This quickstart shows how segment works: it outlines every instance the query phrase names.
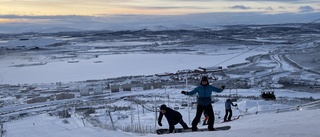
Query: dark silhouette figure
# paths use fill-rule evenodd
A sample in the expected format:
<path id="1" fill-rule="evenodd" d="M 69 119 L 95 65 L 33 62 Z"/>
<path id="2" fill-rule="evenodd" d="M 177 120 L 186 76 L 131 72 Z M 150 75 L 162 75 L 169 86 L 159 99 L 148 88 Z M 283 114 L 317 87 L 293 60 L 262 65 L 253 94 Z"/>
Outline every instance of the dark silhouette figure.
<path id="1" fill-rule="evenodd" d="M 225 103 L 225 113 L 226 111 L 224 118 L 224 122 L 231 121 L 232 114 L 232 110 L 231 106 L 235 106 L 236 108 L 237 104 L 232 104 L 234 103 L 230 100 L 232 99 L 227 99 Z"/>
<path id="2" fill-rule="evenodd" d="M 162 126 L 161 120 L 162 120 L 163 115 L 165 116 L 168 122 L 169 126 L 169 133 L 172 133 L 174 131 L 175 127 L 176 124 L 180 123 L 184 129 L 189 129 L 189 128 L 185 122 L 183 120 L 181 113 L 170 108 L 163 104 L 163 105 L 160 106 L 160 114 L 158 118 L 158 125 L 161 126 Z"/>

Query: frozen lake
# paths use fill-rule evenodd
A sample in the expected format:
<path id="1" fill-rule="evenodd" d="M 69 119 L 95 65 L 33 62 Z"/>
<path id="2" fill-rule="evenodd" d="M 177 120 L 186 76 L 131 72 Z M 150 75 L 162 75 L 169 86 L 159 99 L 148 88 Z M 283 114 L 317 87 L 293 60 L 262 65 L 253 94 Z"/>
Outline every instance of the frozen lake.
<path id="1" fill-rule="evenodd" d="M 263 52 L 248 52 L 237 57 L 228 62 L 220 63 L 237 55 L 238 54 L 214 55 L 201 55 L 179 54 L 122 54 L 98 56 L 100 58 L 77 60 L 73 63 L 67 61 L 57 62 L 50 62 L 44 65 L 40 65 L 19 67 L 12 67 L 13 65 L 26 64 L 33 64 L 27 60 L 14 57 L 5 57 L 0 60 L 0 83 L 3 84 L 42 83 L 61 82 L 80 81 L 84 80 L 101 79 L 111 78 L 123 76 L 146 75 L 153 75 L 157 73 L 172 72 L 177 72 L 177 70 L 188 69 L 195 69 L 199 67 L 221 66 L 225 69 L 228 65 L 245 62 L 245 58 L 250 56 L 265 53 Z"/>

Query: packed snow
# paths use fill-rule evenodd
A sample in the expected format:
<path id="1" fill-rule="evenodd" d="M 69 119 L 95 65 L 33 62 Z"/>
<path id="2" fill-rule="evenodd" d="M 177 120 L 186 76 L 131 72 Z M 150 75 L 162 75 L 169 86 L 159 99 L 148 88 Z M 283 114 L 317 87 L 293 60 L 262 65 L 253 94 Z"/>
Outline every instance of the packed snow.
<path id="1" fill-rule="evenodd" d="M 233 128 L 227 131 L 205 132 L 198 132 L 163 135 L 160 136 L 169 136 L 174 137 L 183 135 L 187 137 L 200 136 L 239 137 L 281 137 L 299 137 L 303 136 L 308 137 L 319 137 L 320 132 L 317 128 L 320 121 L 319 117 L 320 115 L 320 109 L 310 110 L 302 108 L 302 110 L 296 110 L 288 112 L 279 113 L 273 112 L 249 115 L 245 115 L 237 120 L 225 123 L 221 123 L 216 121 L 215 126 L 220 126 L 229 125 Z M 20 137 L 26 135 L 32 137 L 53 137 L 61 136 L 68 137 L 86 137 L 90 136 L 107 137 L 117 137 L 121 136 L 126 137 L 138 137 L 136 136 L 152 137 L 159 136 L 153 133 L 143 133 L 143 134 L 109 130 L 94 126 L 87 122 L 83 122 L 80 116 L 73 114 L 71 118 L 68 118 L 69 124 L 62 123 L 62 119 L 44 114 L 24 118 L 19 120 L 15 120 L 4 124 L 5 132 L 5 136 L 10 137 Z M 144 114 L 141 114 L 141 121 L 145 122 L 155 122 L 143 119 L 154 118 L 154 113 L 148 113 Z M 184 120 L 188 123 L 187 110 L 180 110 L 184 117 Z M 165 117 L 162 121 L 164 127 L 168 127 Z M 200 128 L 207 128 L 204 126 L 197 126 Z M 240 107 L 244 103 L 239 103 Z M 238 110 L 234 109 L 235 113 Z M 215 109 L 216 104 L 213 105 Z M 179 127 L 180 125 L 175 126 Z"/>

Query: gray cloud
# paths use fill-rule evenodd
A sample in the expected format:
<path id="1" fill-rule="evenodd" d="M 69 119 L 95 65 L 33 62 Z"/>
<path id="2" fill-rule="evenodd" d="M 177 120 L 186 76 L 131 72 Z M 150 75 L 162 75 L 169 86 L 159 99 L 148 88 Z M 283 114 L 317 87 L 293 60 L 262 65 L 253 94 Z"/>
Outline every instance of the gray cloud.
<path id="1" fill-rule="evenodd" d="M 234 9 L 240 9 L 245 10 L 250 9 L 252 8 L 241 5 L 236 5 L 229 8 Z"/>
<path id="2" fill-rule="evenodd" d="M 268 11 L 272 11 L 275 10 L 271 7 L 267 7 L 265 8 L 257 8 L 259 9 Z"/>
<path id="3" fill-rule="evenodd" d="M 300 6 L 299 9 L 300 12 L 314 12 L 315 10 L 313 7 L 309 6 Z"/>
<path id="4" fill-rule="evenodd" d="M 281 6 L 277 8 L 281 9 L 285 9 L 287 8 L 283 6 Z"/>
<path id="5" fill-rule="evenodd" d="M 271 7 L 263 7 L 253 8 L 248 6 L 240 5 L 236 5 L 228 8 L 233 9 L 239 9 L 244 10 L 255 9 L 268 11 L 272 11 L 275 10 Z"/>
<path id="6" fill-rule="evenodd" d="M 271 11 L 273 11 L 273 8 L 272 7 L 268 7 L 267 9 L 266 7 L 266 10 Z"/>

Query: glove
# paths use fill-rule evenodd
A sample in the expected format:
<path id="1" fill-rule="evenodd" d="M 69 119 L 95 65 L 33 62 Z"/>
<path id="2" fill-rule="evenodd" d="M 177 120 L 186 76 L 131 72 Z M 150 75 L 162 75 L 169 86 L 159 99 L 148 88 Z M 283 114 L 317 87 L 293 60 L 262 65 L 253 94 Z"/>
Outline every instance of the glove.
<path id="1" fill-rule="evenodd" d="M 223 85 L 220 87 L 223 89 L 225 89 L 225 86 Z"/>
<path id="2" fill-rule="evenodd" d="M 186 91 L 181 91 L 181 94 L 185 94 L 186 96 Z"/>
<path id="3" fill-rule="evenodd" d="M 158 125 L 161 126 L 162 126 L 162 124 L 159 120 L 158 122 Z"/>
<path id="4" fill-rule="evenodd" d="M 235 104 L 236 107 L 239 105 Z"/>

